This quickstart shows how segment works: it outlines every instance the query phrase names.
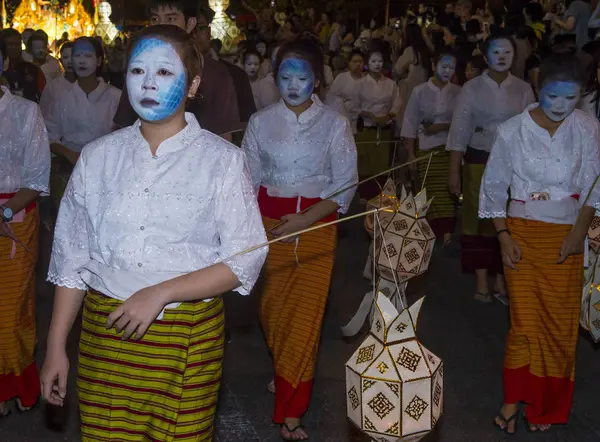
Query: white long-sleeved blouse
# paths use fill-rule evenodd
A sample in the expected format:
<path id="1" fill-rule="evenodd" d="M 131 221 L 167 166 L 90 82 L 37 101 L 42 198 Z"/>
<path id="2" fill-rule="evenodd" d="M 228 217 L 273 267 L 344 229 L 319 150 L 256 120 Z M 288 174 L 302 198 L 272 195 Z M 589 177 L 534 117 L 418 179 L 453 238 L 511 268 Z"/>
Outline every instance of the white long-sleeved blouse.
<path id="1" fill-rule="evenodd" d="M 252 84 L 253 95 L 254 97 L 257 110 L 260 110 L 278 102 L 281 97 L 280 92 L 276 84 L 272 73 L 268 73 L 265 77 L 258 80 Z"/>
<path id="2" fill-rule="evenodd" d="M 139 290 L 209 266 L 222 261 L 229 266 L 240 282 L 239 293 L 248 294 L 257 279 L 269 249 L 262 248 L 250 253 L 231 258 L 236 253 L 267 241 L 257 203 L 248 172 L 244 153 L 214 134 L 201 129 L 193 114 L 186 113 L 187 126 L 180 132 L 160 145 L 154 157 L 140 131 L 140 122 L 106 136 L 85 147 L 75 167 L 60 207 L 48 276 L 49 281 L 60 286 L 83 289 L 89 286 L 113 298 L 125 300 Z"/>
<path id="3" fill-rule="evenodd" d="M 62 75 L 47 83 L 41 95 L 39 104 L 41 112 L 45 119 L 49 117 L 53 107 L 55 100 L 63 99 L 69 91 L 71 83 Z"/>
<path id="4" fill-rule="evenodd" d="M 486 70 L 482 75 L 474 78 L 463 85 L 454 113 L 445 150 L 465 152 L 468 146 L 474 149 L 490 152 L 493 143 L 495 130 L 501 124 L 523 111 L 527 106 L 536 100 L 530 85 L 509 73 L 508 77 L 499 85 L 489 77 Z"/>
<path id="5" fill-rule="evenodd" d="M 364 111 L 373 113 L 376 116 L 383 116 L 389 113 L 397 114 L 400 112 L 402 105 L 399 88 L 393 80 L 383 76 L 378 80 L 374 79 L 371 75 L 366 75 L 360 83 L 358 90 L 359 113 Z M 368 118 L 364 118 L 364 122 L 365 126 L 373 126 L 376 124 Z"/>
<path id="6" fill-rule="evenodd" d="M 343 102 L 347 112 L 350 117 L 353 131 L 355 134 L 358 116 L 361 110 L 359 104 L 358 94 L 360 83 L 365 78 L 356 79 L 348 72 L 342 72 L 334 79 L 326 98 L 335 97 L 339 97 Z"/>
<path id="7" fill-rule="evenodd" d="M 113 118 L 117 110 L 121 95 L 121 91 L 113 86 L 105 83 L 103 79 L 99 78 L 99 86 L 88 95 L 83 91 L 77 82 L 61 86 L 61 96 L 55 96 L 53 102 L 49 107 L 49 111 L 44 112 L 50 143 L 60 143 L 74 152 L 80 152 L 85 145 L 111 132 L 114 128 Z"/>
<path id="8" fill-rule="evenodd" d="M 48 195 L 49 189 L 50 165 L 50 152 L 48 138 L 43 118 L 37 104 L 33 102 L 11 94 L 8 88 L 1 86 L 3 95 L 0 99 L 0 193 L 13 193 L 23 188 L 39 191 L 43 195 Z"/>
<path id="9" fill-rule="evenodd" d="M 339 205 L 341 214 L 346 212 L 355 193 L 355 187 L 339 195 L 329 198 L 334 193 L 358 181 L 356 146 L 348 120 L 330 107 L 323 104 L 316 95 L 312 95 L 313 105 L 298 117 L 282 101 L 256 113 L 251 117 L 241 148 L 246 152 L 254 187 L 265 186 L 269 195 L 290 198 L 298 197 L 330 199 Z"/>
<path id="10" fill-rule="evenodd" d="M 432 135 L 424 135 L 422 122 L 441 123 L 451 123 L 453 114 L 461 88 L 454 84 L 448 83 L 441 89 L 436 86 L 431 79 L 414 88 L 405 110 L 401 133 L 401 136 L 407 138 L 419 138 L 419 150 L 426 150 L 445 145 L 448 137 L 448 131 L 442 131 Z"/>
<path id="11" fill-rule="evenodd" d="M 586 199 L 600 171 L 599 131 L 597 121 L 579 110 L 575 110 L 560 126 L 553 136 L 536 124 L 530 116 L 530 111 L 539 105 L 536 103 L 531 105 L 523 112 L 498 127 L 493 147 L 484 174 L 480 191 L 479 218 L 503 218 L 507 216 L 508 189 L 518 213 L 539 221 L 556 222 L 562 218 L 566 224 L 575 221 L 578 208 Z M 542 205 L 562 211 L 559 201 L 570 203 L 571 213 L 558 214 L 546 213 L 543 207 L 539 210 L 540 203 L 532 201 L 531 195 L 537 193 L 545 193 L 549 195 L 552 206 L 542 201 Z M 600 185 L 596 185 L 586 204 L 600 209 Z M 579 195 L 579 202 L 572 196 Z M 510 207 L 508 215 L 512 216 Z"/>

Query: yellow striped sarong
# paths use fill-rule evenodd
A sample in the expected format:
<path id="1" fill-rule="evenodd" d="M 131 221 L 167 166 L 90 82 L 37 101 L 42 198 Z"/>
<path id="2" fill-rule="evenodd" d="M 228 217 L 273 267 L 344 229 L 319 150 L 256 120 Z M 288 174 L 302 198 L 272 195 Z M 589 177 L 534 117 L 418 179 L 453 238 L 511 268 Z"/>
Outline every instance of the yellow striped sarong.
<path id="1" fill-rule="evenodd" d="M 122 302 L 90 290 L 85 298 L 79 358 L 78 387 L 80 403 L 82 441 L 158 441 L 162 442 L 181 441 L 211 441 L 213 436 L 213 424 L 222 369 L 224 329 L 223 303 L 220 298 L 209 302 L 200 301 L 183 303 L 176 309 L 166 309 L 162 320 L 155 320 L 141 341 L 123 341 L 114 329 L 106 330 L 106 319 Z"/>
<path id="2" fill-rule="evenodd" d="M 557 264 L 559 253 L 563 240 L 572 229 L 572 225 L 552 224 L 538 221 L 513 218 L 508 220 L 508 226 L 513 238 L 521 248 L 523 257 L 516 271 L 506 268 L 505 275 L 510 297 L 511 328 L 507 336 L 504 371 L 504 394 L 506 403 L 516 403 L 522 401 L 528 404 L 526 411 L 529 422 L 533 424 L 563 424 L 567 422 L 571 405 L 575 368 L 575 357 L 578 332 L 582 285 L 583 255 L 570 256 L 564 264 Z"/>
<path id="3" fill-rule="evenodd" d="M 34 350 L 36 342 L 35 313 L 35 268 L 38 256 L 39 214 L 35 204 L 25 215 L 24 221 L 10 224 L 15 235 L 29 247 L 29 253 L 17 243 L 15 256 L 11 259 L 13 244 L 11 239 L 0 237 L 0 300 L 2 304 L 0 311 L 0 403 L 15 398 L 19 398 L 23 406 L 28 407 L 35 405 L 40 393 L 40 383 L 34 357 Z"/>

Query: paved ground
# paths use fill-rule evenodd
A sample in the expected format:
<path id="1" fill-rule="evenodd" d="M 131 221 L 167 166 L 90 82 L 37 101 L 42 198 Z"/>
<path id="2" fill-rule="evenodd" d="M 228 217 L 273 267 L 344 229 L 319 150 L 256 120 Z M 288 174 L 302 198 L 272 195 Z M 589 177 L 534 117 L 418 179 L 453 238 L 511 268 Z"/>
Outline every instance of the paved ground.
<path id="1" fill-rule="evenodd" d="M 490 424 L 501 402 L 501 375 L 504 339 L 508 326 L 508 312 L 501 304 L 483 305 L 470 299 L 475 285 L 471 278 L 460 275 L 457 248 L 436 249 L 432 266 L 426 277 L 409 285 L 409 302 L 427 294 L 418 328 L 418 335 L 421 342 L 445 361 L 445 416 L 424 442 L 495 442 L 507 439 Z M 350 221 L 341 227 L 338 254 L 324 327 L 315 393 L 305 422 L 314 442 L 368 442 L 346 419 L 344 364 L 365 335 L 344 341 L 338 328 L 351 317 L 369 286 L 361 276 L 369 243 L 360 221 Z M 227 346 L 216 438 L 219 442 L 278 441 L 278 429 L 271 424 L 272 397 L 265 388 L 272 375 L 270 361 L 257 322 L 255 297 L 241 299 L 227 297 L 227 309 L 230 340 Z M 544 435 L 527 433 L 522 423 L 515 441 L 574 442 L 600 441 L 600 347 L 593 345 L 582 332 L 579 346 L 575 396 L 570 424 Z M 0 442 L 42 442 L 79 441 L 76 399 L 71 384 L 67 410 L 57 412 L 40 408 L 26 415 L 14 415 L 0 422 Z M 52 305 L 52 289 L 40 283 L 38 302 L 39 342 L 44 344 Z M 74 365 L 78 338 L 74 332 L 68 348 Z M 59 432 L 49 429 L 48 425 L 61 427 Z M 39 362 L 43 357 L 43 344 L 38 355 Z M 42 259 L 41 270 L 47 265 L 47 259 Z M 47 250 L 49 240 L 44 241 Z"/>

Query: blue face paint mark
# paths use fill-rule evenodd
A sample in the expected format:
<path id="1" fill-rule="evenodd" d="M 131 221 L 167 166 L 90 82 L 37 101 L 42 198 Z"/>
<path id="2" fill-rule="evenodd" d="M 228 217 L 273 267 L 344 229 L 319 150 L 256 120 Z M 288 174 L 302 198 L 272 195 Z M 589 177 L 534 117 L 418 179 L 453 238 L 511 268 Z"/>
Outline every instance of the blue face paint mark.
<path id="1" fill-rule="evenodd" d="M 438 79 L 445 83 L 449 81 L 455 73 L 456 65 L 456 59 L 452 56 L 446 55 L 441 58 L 438 62 L 436 68 L 436 75 Z"/>
<path id="2" fill-rule="evenodd" d="M 159 39 L 149 38 L 139 42 L 133 50 L 130 59 L 127 76 L 127 86 L 130 102 L 132 106 L 141 119 L 148 121 L 160 121 L 174 114 L 180 107 L 185 99 L 187 83 L 187 78 L 183 62 L 172 45 Z"/>
<path id="3" fill-rule="evenodd" d="M 545 85 L 540 92 L 540 106 L 548 118 L 555 122 L 559 122 L 563 120 L 573 112 L 576 107 L 580 97 L 581 89 L 580 85 L 574 82 L 560 81 L 553 81 Z"/>
<path id="4" fill-rule="evenodd" d="M 304 60 L 296 58 L 288 58 L 283 61 L 279 68 L 277 79 L 277 84 L 284 101 L 291 106 L 299 106 L 309 100 L 313 92 L 315 83 L 315 76 L 309 63 Z"/>

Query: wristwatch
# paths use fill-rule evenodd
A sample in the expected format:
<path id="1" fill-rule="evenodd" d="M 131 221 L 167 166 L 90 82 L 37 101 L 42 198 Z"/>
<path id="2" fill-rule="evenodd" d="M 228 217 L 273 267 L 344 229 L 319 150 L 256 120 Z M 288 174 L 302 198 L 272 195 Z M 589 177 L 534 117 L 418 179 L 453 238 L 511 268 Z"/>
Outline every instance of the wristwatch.
<path id="1" fill-rule="evenodd" d="M 13 217 L 13 211 L 9 208 L 5 206 L 0 206 L 0 217 L 4 222 L 8 223 L 12 221 Z"/>

